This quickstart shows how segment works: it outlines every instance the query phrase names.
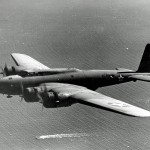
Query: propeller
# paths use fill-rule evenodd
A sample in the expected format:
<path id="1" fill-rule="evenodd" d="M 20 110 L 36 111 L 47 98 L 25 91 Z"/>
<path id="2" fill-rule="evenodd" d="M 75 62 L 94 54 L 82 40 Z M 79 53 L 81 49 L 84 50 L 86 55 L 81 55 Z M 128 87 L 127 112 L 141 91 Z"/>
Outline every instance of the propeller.
<path id="1" fill-rule="evenodd" d="M 43 112 L 44 105 L 44 101 L 42 97 L 39 93 L 38 89 L 36 88 L 34 88 L 34 91 L 36 95 L 39 100 L 39 103 L 43 104 L 42 105 L 42 110 Z"/>
<path id="2" fill-rule="evenodd" d="M 55 98 L 56 96 L 57 98 L 57 94 L 51 90 L 48 90 L 44 88 L 45 89 L 34 88 L 34 91 L 39 100 L 40 103 L 42 103 L 42 111 L 44 107 L 49 108 L 49 106 L 47 106 L 47 102 L 49 102 L 49 97 L 50 99 L 49 94 L 49 93 L 53 93 Z"/>
<path id="3" fill-rule="evenodd" d="M 6 70 L 7 66 L 6 63 L 4 68 L 2 67 L 0 67 L 1 71 L 0 74 L 2 74 L 4 78 L 6 75 Z"/>
<path id="4" fill-rule="evenodd" d="M 3 75 L 4 77 L 7 76 L 8 72 L 8 68 L 6 63 L 5 62 L 5 67 L 3 69 Z"/>
<path id="5" fill-rule="evenodd" d="M 0 74 L 2 74 L 4 78 L 4 70 L 3 67 L 0 66 L 1 71 Z"/>
<path id="6" fill-rule="evenodd" d="M 4 78 L 5 77 L 7 76 L 9 71 L 8 68 L 7 64 L 5 63 L 4 69 L 3 67 L 0 67 L 1 71 L 0 74 L 2 74 Z"/>
<path id="7" fill-rule="evenodd" d="M 24 89 L 23 84 L 21 79 L 20 83 L 21 93 L 22 94 L 21 97 L 21 103 L 23 101 L 24 97 Z"/>

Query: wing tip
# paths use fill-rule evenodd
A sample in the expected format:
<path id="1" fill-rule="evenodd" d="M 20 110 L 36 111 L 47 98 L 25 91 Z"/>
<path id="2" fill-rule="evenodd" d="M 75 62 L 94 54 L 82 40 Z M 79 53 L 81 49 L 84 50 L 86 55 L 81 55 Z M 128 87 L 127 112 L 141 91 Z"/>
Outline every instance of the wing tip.
<path id="1" fill-rule="evenodd" d="M 137 112 L 133 112 L 130 114 L 136 117 L 150 117 L 150 111 L 148 111 L 144 109 L 141 110 Z"/>
<path id="2" fill-rule="evenodd" d="M 11 53 L 11 56 L 20 55 L 25 55 L 27 54 L 17 53 Z"/>

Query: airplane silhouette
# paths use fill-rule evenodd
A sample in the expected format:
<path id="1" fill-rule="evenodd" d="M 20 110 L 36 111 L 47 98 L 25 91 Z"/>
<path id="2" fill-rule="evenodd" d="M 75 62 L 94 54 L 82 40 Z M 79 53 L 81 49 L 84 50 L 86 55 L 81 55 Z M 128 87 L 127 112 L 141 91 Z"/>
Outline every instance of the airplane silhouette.
<path id="1" fill-rule="evenodd" d="M 22 97 L 27 102 L 40 102 L 44 107 L 49 108 L 54 108 L 71 106 L 72 104 L 79 103 L 104 109 L 131 116 L 146 117 L 150 117 L 150 111 L 137 107 L 127 103 L 104 95 L 95 91 L 97 88 L 107 86 L 138 80 L 150 82 L 150 44 L 147 44 L 142 58 L 139 67 L 137 71 L 121 68 L 114 70 L 82 70 L 75 68 L 50 68 L 44 65 L 38 61 L 27 55 L 23 54 L 15 53 L 11 54 L 12 57 L 16 64 L 16 66 L 8 67 L 6 64 L 2 71 L 3 76 L 0 80 L 0 93 L 6 94 L 9 99 L 13 95 L 18 95 Z"/>

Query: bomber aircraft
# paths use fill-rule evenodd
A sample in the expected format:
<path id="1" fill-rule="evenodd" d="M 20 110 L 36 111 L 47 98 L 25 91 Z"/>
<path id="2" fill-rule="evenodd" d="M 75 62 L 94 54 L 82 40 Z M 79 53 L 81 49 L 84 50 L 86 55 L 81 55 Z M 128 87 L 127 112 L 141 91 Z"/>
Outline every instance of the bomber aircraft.
<path id="1" fill-rule="evenodd" d="M 3 76 L 0 80 L 0 94 L 6 94 L 9 99 L 14 95 L 18 95 L 27 102 L 40 102 L 44 107 L 49 108 L 54 108 L 71 106 L 72 104 L 79 103 L 100 108 L 119 113 L 131 116 L 144 117 L 150 117 L 150 111 L 132 105 L 127 103 L 104 95 L 95 91 L 97 88 L 107 86 L 133 81 L 141 80 L 142 81 L 150 81 L 150 44 L 147 44 L 141 61 L 139 67 L 136 71 L 127 69 L 119 68 L 115 70 L 82 70 L 74 68 L 49 68 L 33 58 L 27 55 L 23 54 L 15 53 L 11 54 L 12 57 L 16 64 L 16 66 L 8 67 L 6 64 L 2 71 Z"/>

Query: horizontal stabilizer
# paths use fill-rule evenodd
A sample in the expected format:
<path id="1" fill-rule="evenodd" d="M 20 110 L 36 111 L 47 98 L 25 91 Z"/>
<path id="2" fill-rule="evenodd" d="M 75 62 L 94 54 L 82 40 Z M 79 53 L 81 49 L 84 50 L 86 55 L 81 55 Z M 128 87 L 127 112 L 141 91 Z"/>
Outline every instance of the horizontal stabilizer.
<path id="1" fill-rule="evenodd" d="M 117 68 L 115 69 L 119 72 L 118 73 L 131 72 L 135 72 L 133 70 L 122 68 Z"/>
<path id="2" fill-rule="evenodd" d="M 28 69 L 29 70 L 33 70 L 31 71 L 38 70 L 49 70 L 50 68 L 41 63 L 33 58 L 25 54 L 16 53 L 12 53 L 11 55 L 13 59 L 17 66 L 20 66 Z"/>
<path id="3" fill-rule="evenodd" d="M 150 82 L 150 76 L 146 75 L 132 75 L 134 76 L 130 76 L 129 78 L 142 81 Z"/>

